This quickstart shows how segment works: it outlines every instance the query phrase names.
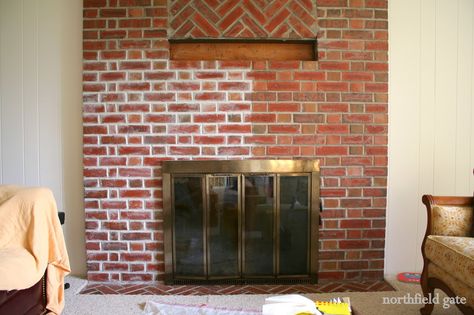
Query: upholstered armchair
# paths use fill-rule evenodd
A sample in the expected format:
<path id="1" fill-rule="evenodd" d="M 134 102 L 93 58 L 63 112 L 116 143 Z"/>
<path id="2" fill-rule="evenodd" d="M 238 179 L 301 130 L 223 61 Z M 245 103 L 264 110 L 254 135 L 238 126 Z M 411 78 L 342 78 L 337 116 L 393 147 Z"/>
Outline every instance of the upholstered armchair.
<path id="1" fill-rule="evenodd" d="M 68 256 L 53 193 L 48 188 L 0 185 L 0 314 L 60 314 L 64 306 L 64 278 L 70 271 Z"/>
<path id="2" fill-rule="evenodd" d="M 422 245 L 422 250 L 424 265 L 421 280 L 421 285 L 425 298 L 433 297 L 435 288 L 441 289 L 451 298 L 459 297 L 457 307 L 465 314 L 474 314 L 474 247 L 473 228 L 474 214 L 472 197 L 445 197 L 424 195 L 422 200 L 427 209 L 428 217 L 427 228 Z M 431 314 L 434 304 L 427 304 L 419 311 L 423 314 Z"/>

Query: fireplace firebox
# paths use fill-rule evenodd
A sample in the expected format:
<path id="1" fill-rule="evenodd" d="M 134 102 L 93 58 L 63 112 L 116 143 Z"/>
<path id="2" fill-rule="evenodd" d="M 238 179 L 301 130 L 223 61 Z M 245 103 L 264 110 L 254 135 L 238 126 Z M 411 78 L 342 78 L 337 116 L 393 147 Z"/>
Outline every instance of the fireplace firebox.
<path id="1" fill-rule="evenodd" d="M 223 161 L 167 161 L 163 163 L 163 169 L 165 282 L 169 284 L 198 283 L 278 283 L 317 282 L 318 259 L 319 197 L 320 178 L 319 173 L 319 160 L 227 160 Z"/>

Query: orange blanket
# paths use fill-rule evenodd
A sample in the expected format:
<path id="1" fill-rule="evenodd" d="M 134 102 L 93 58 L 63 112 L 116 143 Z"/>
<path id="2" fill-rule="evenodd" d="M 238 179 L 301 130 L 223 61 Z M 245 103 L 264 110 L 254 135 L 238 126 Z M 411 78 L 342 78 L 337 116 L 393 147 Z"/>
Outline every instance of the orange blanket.
<path id="1" fill-rule="evenodd" d="M 0 186 L 0 290 L 16 290 L 29 288 L 40 280 L 46 269 L 47 275 L 47 309 L 55 314 L 60 314 L 64 306 L 64 276 L 70 272 L 69 260 L 59 219 L 55 200 L 51 190 L 44 188 L 27 188 L 15 186 Z"/>

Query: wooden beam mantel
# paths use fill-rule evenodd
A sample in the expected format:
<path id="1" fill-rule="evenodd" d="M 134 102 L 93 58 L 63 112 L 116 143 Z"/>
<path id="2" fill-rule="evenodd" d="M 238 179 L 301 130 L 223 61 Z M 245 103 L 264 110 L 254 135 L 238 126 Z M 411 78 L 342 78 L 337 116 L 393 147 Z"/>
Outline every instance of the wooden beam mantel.
<path id="1" fill-rule="evenodd" d="M 225 41 L 218 40 L 212 41 L 201 41 L 197 40 L 185 41 L 176 41 L 170 40 L 170 56 L 171 60 L 316 60 L 316 41 L 249 41 L 245 42 Z"/>

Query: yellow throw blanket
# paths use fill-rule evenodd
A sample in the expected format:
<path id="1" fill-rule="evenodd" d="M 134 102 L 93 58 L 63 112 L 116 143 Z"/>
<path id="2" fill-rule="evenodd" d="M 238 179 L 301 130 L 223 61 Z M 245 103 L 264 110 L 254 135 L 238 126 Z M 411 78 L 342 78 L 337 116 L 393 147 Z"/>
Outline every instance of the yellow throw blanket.
<path id="1" fill-rule="evenodd" d="M 0 290 L 17 290 L 29 288 L 38 282 L 46 271 L 47 275 L 47 309 L 55 314 L 60 314 L 64 306 L 64 278 L 70 271 L 69 260 L 59 219 L 56 203 L 52 192 L 45 188 L 29 188 L 14 186 L 0 186 Z"/>

